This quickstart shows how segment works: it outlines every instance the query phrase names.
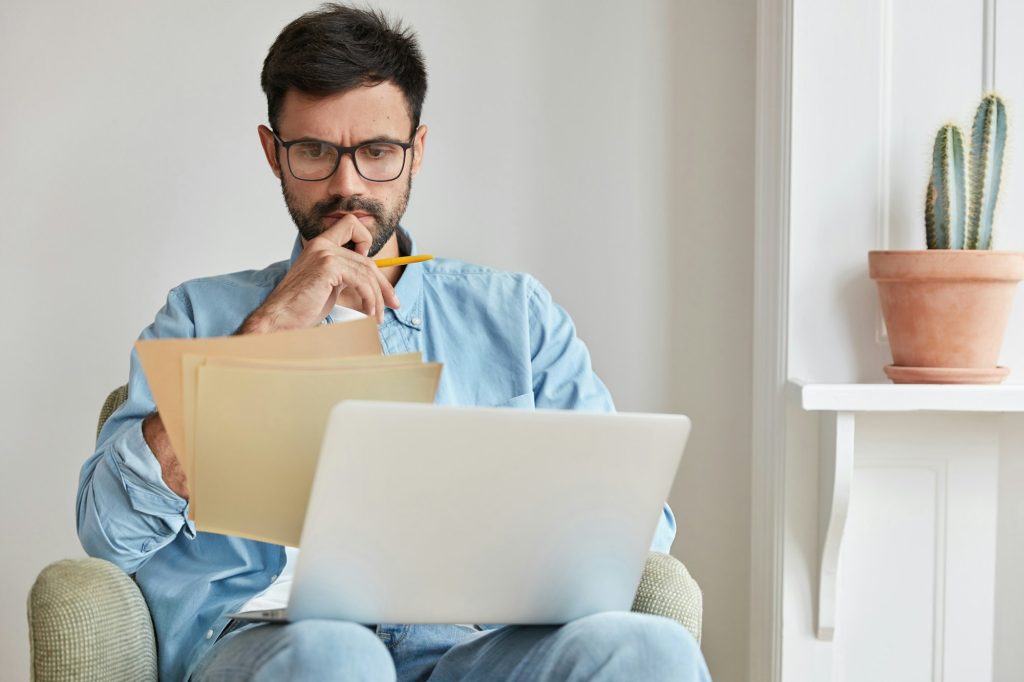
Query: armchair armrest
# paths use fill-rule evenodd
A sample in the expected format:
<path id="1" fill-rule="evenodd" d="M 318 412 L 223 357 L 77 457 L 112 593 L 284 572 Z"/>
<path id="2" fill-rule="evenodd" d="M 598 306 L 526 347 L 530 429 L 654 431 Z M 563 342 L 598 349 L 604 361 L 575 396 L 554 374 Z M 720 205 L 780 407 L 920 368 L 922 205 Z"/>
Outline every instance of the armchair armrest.
<path id="1" fill-rule="evenodd" d="M 634 612 L 665 616 L 679 622 L 687 628 L 699 644 L 701 637 L 703 600 L 699 586 L 681 562 L 668 554 L 650 552 L 648 556 L 632 608 Z"/>
<path id="2" fill-rule="evenodd" d="M 138 588 L 130 577 L 111 563 L 95 558 L 56 561 L 40 573 L 29 594 L 28 613 L 32 674 L 34 682 L 63 682 L 71 680 L 123 680 L 127 682 L 157 682 L 157 662 L 155 640 L 150 613 Z"/>

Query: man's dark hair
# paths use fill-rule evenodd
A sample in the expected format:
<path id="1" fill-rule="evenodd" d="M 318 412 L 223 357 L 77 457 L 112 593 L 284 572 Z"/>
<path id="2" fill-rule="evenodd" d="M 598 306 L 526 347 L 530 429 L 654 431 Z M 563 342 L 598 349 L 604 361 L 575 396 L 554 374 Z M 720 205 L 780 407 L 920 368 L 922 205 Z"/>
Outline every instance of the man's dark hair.
<path id="1" fill-rule="evenodd" d="M 394 83 L 405 95 L 414 131 L 418 126 L 427 86 L 425 65 L 414 33 L 397 21 L 393 21 L 379 10 L 361 9 L 330 3 L 299 17 L 284 28 L 271 47 L 265 60 L 261 76 L 261 86 L 267 97 L 269 124 L 276 131 L 280 111 L 287 91 L 293 89 L 312 96 L 326 96 L 347 91 L 359 86 L 374 85 L 387 81 Z"/>

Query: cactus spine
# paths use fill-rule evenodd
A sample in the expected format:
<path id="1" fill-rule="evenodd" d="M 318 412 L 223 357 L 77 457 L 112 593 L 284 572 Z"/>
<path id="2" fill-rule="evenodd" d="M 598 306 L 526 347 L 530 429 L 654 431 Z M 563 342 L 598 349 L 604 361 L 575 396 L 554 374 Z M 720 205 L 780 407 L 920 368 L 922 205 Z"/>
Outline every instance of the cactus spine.
<path id="1" fill-rule="evenodd" d="M 927 190 L 925 211 L 927 247 L 933 249 L 963 248 L 965 240 L 966 193 L 965 178 L 963 134 L 957 125 L 947 124 L 941 128 L 936 136 L 933 150 L 932 171 Z"/>
<path id="2" fill-rule="evenodd" d="M 990 94 L 983 99 L 977 110 L 972 128 L 970 181 L 970 195 L 968 219 L 967 249 L 991 249 L 993 221 L 1000 184 L 1003 159 L 1007 135 L 1007 121 L 1005 107 L 1001 99 L 996 94 Z"/>

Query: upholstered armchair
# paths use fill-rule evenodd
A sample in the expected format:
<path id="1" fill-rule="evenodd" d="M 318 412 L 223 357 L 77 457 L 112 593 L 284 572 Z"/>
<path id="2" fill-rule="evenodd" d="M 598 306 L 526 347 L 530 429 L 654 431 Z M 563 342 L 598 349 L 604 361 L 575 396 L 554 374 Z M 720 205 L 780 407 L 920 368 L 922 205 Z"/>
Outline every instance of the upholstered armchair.
<path id="1" fill-rule="evenodd" d="M 144 682 L 157 680 L 157 655 L 152 621 L 144 598 L 131 577 L 109 562 L 94 558 L 59 560 L 43 569 L 32 588 L 28 600 L 28 613 L 32 679 L 36 682 L 107 681 Z M 632 608 L 636 612 L 661 615 L 679 621 L 700 641 L 702 618 L 702 593 L 682 563 L 669 555 L 652 552 L 648 558 Z M 127 389 L 123 385 L 109 395 L 100 413 L 97 434 L 109 416 L 127 398 Z"/>

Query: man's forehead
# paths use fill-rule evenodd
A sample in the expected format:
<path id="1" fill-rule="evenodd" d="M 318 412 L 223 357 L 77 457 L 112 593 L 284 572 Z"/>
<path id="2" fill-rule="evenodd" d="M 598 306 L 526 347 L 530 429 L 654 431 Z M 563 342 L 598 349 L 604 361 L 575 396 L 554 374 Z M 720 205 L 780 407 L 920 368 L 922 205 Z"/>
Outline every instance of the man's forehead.
<path id="1" fill-rule="evenodd" d="M 346 144 L 359 140 L 386 137 L 407 139 L 413 129 L 406 99 L 400 89 L 391 82 L 386 81 L 378 84 L 362 86 L 340 93 L 324 96 L 317 96 L 290 89 L 284 98 L 278 119 L 279 132 L 287 138 L 310 137 Z"/>

